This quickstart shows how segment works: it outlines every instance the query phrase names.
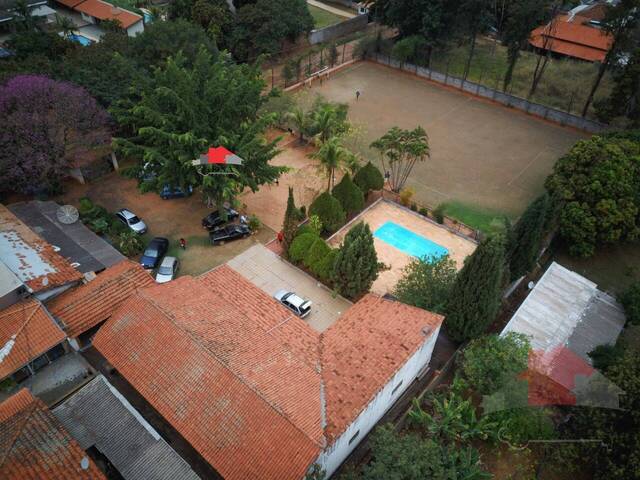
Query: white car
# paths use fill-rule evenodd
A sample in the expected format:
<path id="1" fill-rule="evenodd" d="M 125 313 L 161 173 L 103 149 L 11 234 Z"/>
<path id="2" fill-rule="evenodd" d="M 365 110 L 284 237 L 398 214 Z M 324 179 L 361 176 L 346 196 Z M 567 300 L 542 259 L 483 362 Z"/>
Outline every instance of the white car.
<path id="1" fill-rule="evenodd" d="M 143 234 L 147 231 L 147 227 L 145 223 L 132 212 L 127 209 L 122 209 L 115 213 L 116 217 L 133 231 L 138 234 Z"/>
<path id="2" fill-rule="evenodd" d="M 156 283 L 164 283 L 168 282 L 172 280 L 176 277 L 177 272 L 179 268 L 179 263 L 177 257 L 165 256 L 157 271 L 156 278 Z"/>
<path id="3" fill-rule="evenodd" d="M 310 314 L 312 302 L 307 300 L 305 300 L 294 293 L 284 290 L 279 290 L 274 294 L 274 298 L 301 318 L 304 318 Z"/>

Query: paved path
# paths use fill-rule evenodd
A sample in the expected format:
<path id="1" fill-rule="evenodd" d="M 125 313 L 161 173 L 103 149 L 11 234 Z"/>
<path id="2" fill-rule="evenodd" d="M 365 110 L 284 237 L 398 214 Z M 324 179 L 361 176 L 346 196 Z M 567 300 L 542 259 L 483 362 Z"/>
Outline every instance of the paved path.
<path id="1" fill-rule="evenodd" d="M 331 6 L 319 1 L 315 0 L 307 0 L 308 4 L 327 11 L 340 16 L 348 18 L 353 18 L 356 16 L 356 12 L 351 13 L 346 10 L 341 9 Z"/>

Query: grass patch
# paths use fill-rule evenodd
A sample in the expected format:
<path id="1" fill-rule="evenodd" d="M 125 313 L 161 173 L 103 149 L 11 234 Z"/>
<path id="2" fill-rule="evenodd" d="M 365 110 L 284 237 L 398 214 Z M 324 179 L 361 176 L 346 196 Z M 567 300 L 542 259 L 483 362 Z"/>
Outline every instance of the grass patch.
<path id="1" fill-rule="evenodd" d="M 333 13 L 320 8 L 316 7 L 312 5 L 308 5 L 309 12 L 310 12 L 314 20 L 314 27 L 317 29 L 321 29 L 326 27 L 332 25 L 339 23 L 347 19 L 346 17 L 340 16 Z"/>
<path id="2" fill-rule="evenodd" d="M 504 215 L 499 213 L 481 209 L 477 207 L 464 204 L 460 202 L 451 201 L 440 205 L 444 214 L 488 235 L 504 231 Z"/>

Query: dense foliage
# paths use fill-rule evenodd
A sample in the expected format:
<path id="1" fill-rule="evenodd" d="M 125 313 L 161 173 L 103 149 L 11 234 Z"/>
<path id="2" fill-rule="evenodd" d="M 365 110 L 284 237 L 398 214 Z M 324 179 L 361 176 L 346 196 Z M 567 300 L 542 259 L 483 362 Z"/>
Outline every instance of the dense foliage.
<path id="1" fill-rule="evenodd" d="M 30 194 L 40 191 L 55 191 L 70 169 L 94 155 L 103 156 L 108 153 L 110 140 L 109 116 L 84 89 L 66 82 L 54 81 L 44 76 L 22 75 L 14 77 L 0 87 L 0 117 L 2 121 L 0 132 L 0 176 L 3 180 L 3 187 L 19 192 Z"/>
<path id="2" fill-rule="evenodd" d="M 290 260 L 294 262 L 301 262 L 305 257 L 307 253 L 311 247 L 319 237 L 315 233 L 309 232 L 303 232 L 296 236 L 290 246 L 288 250 L 288 255 Z"/>
<path id="3" fill-rule="evenodd" d="M 323 239 L 318 236 L 315 241 L 311 245 L 303 258 L 303 262 L 305 266 L 315 273 L 315 271 L 324 258 L 330 253 L 331 249 Z"/>
<path id="4" fill-rule="evenodd" d="M 477 337 L 495 320 L 500 304 L 505 259 L 504 240 L 500 235 L 485 239 L 477 248 L 472 255 L 465 260 L 465 264 L 458 274 L 452 288 L 445 311 L 446 315 L 445 327 L 452 338 L 457 341 L 463 341 Z"/>
<path id="5" fill-rule="evenodd" d="M 593 255 L 598 245 L 615 243 L 620 241 L 637 239 L 640 232 L 638 224 L 638 204 L 640 200 L 640 143 L 634 135 L 619 134 L 610 136 L 595 136 L 588 140 L 579 141 L 566 156 L 559 159 L 546 183 L 547 190 L 562 201 L 559 222 L 560 235 L 568 242 L 570 254 L 587 257 Z"/>
<path id="6" fill-rule="evenodd" d="M 446 256 L 437 259 L 427 258 L 413 259 L 403 270 L 403 275 L 396 285 L 394 294 L 401 302 L 437 313 L 443 313 L 453 284 L 455 280 L 457 270 L 455 261 Z"/>
<path id="7" fill-rule="evenodd" d="M 368 162 L 359 169 L 354 177 L 353 181 L 362 191 L 365 196 L 366 197 L 370 191 L 374 191 L 381 190 L 384 186 L 384 179 L 382 174 L 378 168 L 370 162 Z"/>
<path id="8" fill-rule="evenodd" d="M 264 84 L 259 68 L 246 65 L 237 65 L 224 55 L 214 59 L 206 49 L 201 49 L 191 67 L 182 55 L 169 59 L 164 66 L 155 70 L 153 75 L 135 85 L 128 98 L 119 102 L 112 110 L 122 128 L 128 128 L 133 134 L 116 139 L 115 145 L 125 155 L 138 159 L 139 168 L 155 174 L 155 188 L 168 184 L 176 186 L 199 185 L 209 202 L 217 205 L 233 201 L 236 195 L 246 188 L 256 191 L 261 184 L 274 182 L 285 168 L 269 165 L 269 160 L 277 153 L 276 140 L 269 142 L 265 140 L 264 133 L 270 122 L 270 117 L 260 117 L 257 112 L 265 100 L 262 94 Z M 222 145 L 245 160 L 240 166 L 209 165 L 194 167 L 191 163 L 210 147 Z"/>
<path id="9" fill-rule="evenodd" d="M 624 308 L 625 313 L 627 320 L 633 324 L 640 325 L 640 282 L 635 282 L 621 295 L 619 299 Z"/>
<path id="10" fill-rule="evenodd" d="M 324 192 L 317 197 L 312 203 L 309 208 L 309 216 L 315 215 L 319 218 L 325 231 L 332 233 L 336 231 L 345 223 L 346 215 L 339 201 L 328 192 Z"/>
<path id="11" fill-rule="evenodd" d="M 351 179 L 350 175 L 348 173 L 343 176 L 341 181 L 332 189 L 332 194 L 340 203 L 347 216 L 351 216 L 361 211 L 364 207 L 364 197 L 363 193 L 360 189 Z"/>
<path id="12" fill-rule="evenodd" d="M 341 245 L 334 264 L 334 284 L 338 292 L 348 298 L 354 299 L 367 292 L 378 276 L 378 273 L 382 266 L 378 261 L 371 231 L 368 224 L 360 222 L 350 229 Z"/>
<path id="13" fill-rule="evenodd" d="M 293 188 L 289 186 L 288 193 L 287 205 L 282 229 L 283 237 L 282 246 L 284 252 L 288 252 L 297 230 L 298 224 L 298 210 L 295 205 L 293 193 Z"/>

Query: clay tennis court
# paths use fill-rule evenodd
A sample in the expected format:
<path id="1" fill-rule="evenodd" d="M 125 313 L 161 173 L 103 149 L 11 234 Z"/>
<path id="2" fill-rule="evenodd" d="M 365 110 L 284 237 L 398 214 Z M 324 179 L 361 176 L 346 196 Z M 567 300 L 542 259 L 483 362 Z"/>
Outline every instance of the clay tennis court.
<path id="1" fill-rule="evenodd" d="M 432 221 L 395 203 L 381 199 L 373 204 L 332 236 L 327 242 L 334 248 L 338 248 L 349 230 L 357 223 L 362 221 L 368 224 L 374 236 L 374 244 L 379 261 L 385 264 L 389 269 L 382 271 L 372 286 L 371 291 L 382 295 L 393 292 L 395 286 L 402 276 L 404 267 L 414 258 L 401 250 L 375 236 L 376 231 L 387 222 L 391 221 L 404 228 L 447 249 L 449 257 L 455 261 L 458 269 L 462 268 L 464 259 L 475 250 L 477 244 L 471 240 L 452 232 L 443 226 Z"/>
<path id="2" fill-rule="evenodd" d="M 463 93 L 369 61 L 357 63 L 335 73 L 321 85 L 317 83 L 310 89 L 311 94 L 319 93 L 330 100 L 349 104 L 349 114 L 351 121 L 361 128 L 360 138 L 350 141 L 350 146 L 369 159 L 378 161 L 378 154 L 367 146 L 393 126 L 411 129 L 421 124 L 429 136 L 432 158 L 414 168 L 408 184 L 416 190 L 416 202 L 434 206 L 446 201 L 455 200 L 478 207 L 515 216 L 519 215 L 533 198 L 542 191 L 544 181 L 558 157 L 566 153 L 573 144 L 587 135 Z M 360 99 L 356 102 L 355 91 L 361 91 Z"/>

